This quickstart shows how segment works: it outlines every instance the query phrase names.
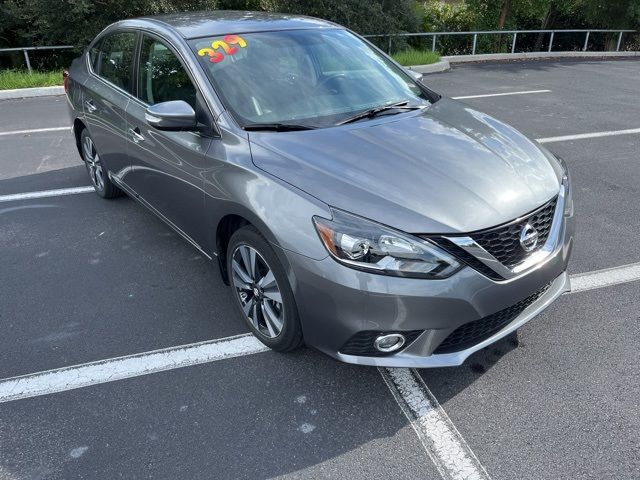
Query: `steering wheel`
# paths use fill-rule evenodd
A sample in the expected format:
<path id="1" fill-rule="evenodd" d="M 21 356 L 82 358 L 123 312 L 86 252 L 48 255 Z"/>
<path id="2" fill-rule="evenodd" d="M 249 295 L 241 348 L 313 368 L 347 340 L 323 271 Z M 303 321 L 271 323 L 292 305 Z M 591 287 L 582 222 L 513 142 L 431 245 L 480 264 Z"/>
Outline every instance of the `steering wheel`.
<path id="1" fill-rule="evenodd" d="M 340 81 L 344 81 L 347 79 L 345 74 L 341 73 L 327 75 L 314 87 L 314 91 L 317 91 L 326 86 L 331 82 L 338 80 Z M 329 88 L 328 90 L 333 94 L 337 94 L 338 92 L 336 88 Z"/>

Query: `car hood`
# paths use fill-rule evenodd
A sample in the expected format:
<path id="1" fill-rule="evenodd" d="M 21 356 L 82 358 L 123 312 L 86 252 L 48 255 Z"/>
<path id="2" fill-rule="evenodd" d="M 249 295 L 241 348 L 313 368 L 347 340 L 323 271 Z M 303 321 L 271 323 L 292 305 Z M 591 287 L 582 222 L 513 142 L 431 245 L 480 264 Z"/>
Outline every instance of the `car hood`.
<path id="1" fill-rule="evenodd" d="M 505 223 L 537 208 L 555 196 L 561 187 L 559 166 L 547 152 L 513 128 L 464 104 L 444 98 L 422 111 L 388 116 L 338 127 L 296 132 L 251 132 L 249 136 L 253 160 L 256 166 L 304 191 L 329 205 L 411 233 L 457 233 L 474 231 Z"/>

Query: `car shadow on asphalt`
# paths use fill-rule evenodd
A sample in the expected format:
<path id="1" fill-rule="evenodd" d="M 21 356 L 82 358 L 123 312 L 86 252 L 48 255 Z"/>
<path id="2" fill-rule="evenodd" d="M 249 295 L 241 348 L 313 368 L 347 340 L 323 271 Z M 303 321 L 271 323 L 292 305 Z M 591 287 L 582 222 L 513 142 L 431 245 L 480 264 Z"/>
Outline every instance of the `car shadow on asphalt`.
<path id="1" fill-rule="evenodd" d="M 500 362 L 511 352 L 524 346 L 517 330 L 473 354 L 461 365 L 456 367 L 428 369 L 420 369 L 419 373 L 426 383 L 432 390 L 442 405 L 459 394 L 481 377 L 486 374 L 496 365 Z"/>
<path id="2" fill-rule="evenodd" d="M 80 162 L 76 166 L 47 171 L 40 173 L 36 173 L 10 178 L 0 179 L 0 195 L 5 195 L 68 188 L 81 187 L 90 185 L 90 181 L 85 166 Z"/>

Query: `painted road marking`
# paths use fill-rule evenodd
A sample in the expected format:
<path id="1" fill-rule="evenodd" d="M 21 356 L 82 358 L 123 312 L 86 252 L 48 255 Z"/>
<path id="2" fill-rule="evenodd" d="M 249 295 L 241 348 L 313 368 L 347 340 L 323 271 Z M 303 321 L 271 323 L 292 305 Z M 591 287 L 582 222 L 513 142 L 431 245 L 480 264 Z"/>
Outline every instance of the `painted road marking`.
<path id="1" fill-rule="evenodd" d="M 41 191 L 14 194 L 4 195 L 0 195 L 0 202 L 6 202 L 20 200 L 41 198 L 61 196 L 70 195 L 93 192 L 95 191 L 93 187 L 89 186 L 85 186 L 83 187 L 77 187 L 60 189 Z"/>
<path id="2" fill-rule="evenodd" d="M 0 403 L 66 391 L 129 378 L 268 351 L 267 347 L 251 334 L 244 334 L 235 336 L 103 360 L 0 380 Z M 489 480 L 489 475 L 430 390 L 415 369 L 393 368 L 378 368 L 383 379 L 423 445 L 427 454 L 444 479 L 467 479 Z M 571 276 L 573 292 L 588 290 L 631 281 L 640 280 L 640 263 L 628 265 Z"/>
<path id="3" fill-rule="evenodd" d="M 464 99 L 483 98 L 504 96 L 519 95 L 529 94 L 550 93 L 552 90 L 532 90 L 530 91 L 524 91 L 508 92 L 488 94 L 483 94 L 462 96 L 458 96 L 450 97 L 453 99 L 460 100 Z"/>
<path id="4" fill-rule="evenodd" d="M 427 453 L 444 479 L 461 480 L 488 480 L 490 477 L 435 397 L 431 392 L 415 369 L 399 368 L 378 368 L 385 382 L 422 443 Z"/>
<path id="5" fill-rule="evenodd" d="M 574 293 L 624 283 L 640 280 L 640 262 L 638 263 L 630 264 L 612 268 L 573 275 L 571 277 L 571 293 Z"/>
<path id="6" fill-rule="evenodd" d="M 635 128 L 633 129 L 620 130 L 612 131 L 607 131 L 561 136 L 541 138 L 536 140 L 540 143 L 550 143 L 568 141 L 603 137 L 623 135 L 636 134 L 640 134 L 640 128 Z"/>
<path id="7" fill-rule="evenodd" d="M 174 347 L 93 362 L 0 380 L 0 403 L 75 389 L 88 386 L 169 370 L 267 351 L 269 349 L 250 333 L 236 336 Z"/>
<path id="8" fill-rule="evenodd" d="M 128 356 L 114 358 L 0 380 L 0 402 L 57 392 L 188 366 L 266 351 L 269 350 L 251 334 L 241 335 L 135 354 Z M 572 293 L 640 280 L 640 262 L 632 264 L 580 274 L 571 275 Z"/>
<path id="9" fill-rule="evenodd" d="M 60 131 L 69 130 L 67 131 L 71 132 L 71 126 L 63 126 L 65 127 L 60 127 L 42 128 L 38 129 L 20 130 L 8 131 L 4 132 L 0 132 L 0 136 L 17 135 L 37 133 L 45 132 Z"/>

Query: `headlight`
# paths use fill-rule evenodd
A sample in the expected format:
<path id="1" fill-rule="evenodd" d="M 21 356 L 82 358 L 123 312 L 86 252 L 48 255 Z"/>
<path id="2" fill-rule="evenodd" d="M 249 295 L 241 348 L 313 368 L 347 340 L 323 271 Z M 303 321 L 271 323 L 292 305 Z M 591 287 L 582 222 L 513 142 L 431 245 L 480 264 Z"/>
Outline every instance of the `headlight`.
<path id="1" fill-rule="evenodd" d="M 456 272 L 462 265 L 447 253 L 428 241 L 392 229 L 365 219 L 337 210 L 332 210 L 334 219 L 330 220 L 317 216 L 313 217 L 314 224 L 323 243 L 332 256 L 340 262 L 350 267 L 383 274 L 408 277 L 438 279 L 445 278 Z"/>
<path id="2" fill-rule="evenodd" d="M 567 216 L 572 216 L 574 213 L 574 208 L 572 192 L 571 178 L 570 173 L 565 161 L 560 156 L 554 155 L 557 160 L 561 166 L 563 170 L 563 174 L 562 183 L 565 189 L 565 201 L 564 214 Z"/>

